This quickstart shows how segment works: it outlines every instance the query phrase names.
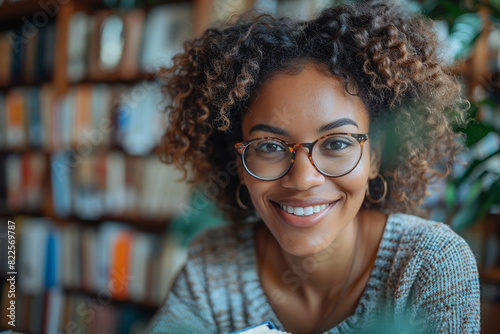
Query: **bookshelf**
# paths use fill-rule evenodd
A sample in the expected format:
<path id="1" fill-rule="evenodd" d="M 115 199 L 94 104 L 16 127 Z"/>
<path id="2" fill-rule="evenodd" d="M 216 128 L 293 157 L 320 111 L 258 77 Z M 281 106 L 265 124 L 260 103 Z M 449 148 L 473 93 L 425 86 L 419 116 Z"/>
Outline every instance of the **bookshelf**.
<path id="1" fill-rule="evenodd" d="M 154 77 L 154 68 L 173 55 L 169 47 L 177 46 L 187 36 L 199 35 L 213 20 L 254 7 L 276 13 L 305 18 L 320 10 L 329 1 L 299 0 L 176 0 L 85 0 L 38 0 L 0 1 L 0 220 L 0 288 L 0 305 L 4 311 L 9 301 L 6 280 L 7 255 L 5 250 L 6 220 L 16 221 L 18 277 L 16 297 L 17 329 L 24 333 L 80 332 L 105 333 L 139 333 L 159 305 L 185 255 L 174 235 L 164 233 L 170 222 L 189 206 L 190 188 L 174 182 L 181 175 L 158 162 L 153 152 L 167 116 L 160 112 L 159 87 Z M 115 65 L 102 64 L 99 32 L 107 23 L 112 27 L 109 45 L 117 43 L 122 55 L 111 49 L 106 57 L 115 58 Z M 188 26 L 184 35 L 172 37 L 151 34 L 168 30 L 176 17 Z M 114 291 L 110 286 L 114 273 L 128 273 L 124 291 Z M 113 39 L 113 29 L 120 29 L 122 21 L 125 40 Z M 4 316 L 0 321 L 0 330 L 12 329 Z M 20 46 L 20 53 L 13 54 L 12 45 Z"/>
<path id="2" fill-rule="evenodd" d="M 167 120 L 161 109 L 160 88 L 154 77 L 155 68 L 148 68 L 142 63 L 160 56 L 168 57 L 179 48 L 182 41 L 202 29 L 201 23 L 210 22 L 212 1 L 135 1 L 133 5 L 126 1 L 25 0 L 0 2 L 0 220 L 0 255 L 1 265 L 0 304 L 3 309 L 14 299 L 16 307 L 15 327 L 2 315 L 0 330 L 15 329 L 24 333 L 44 333 L 84 331 L 95 333 L 136 333 L 141 331 L 162 301 L 178 267 L 184 262 L 185 252 L 174 235 L 165 233 L 169 223 L 178 215 L 180 207 L 189 205 L 191 187 L 175 182 L 181 175 L 171 167 L 160 164 L 153 152 Z M 7 278 L 7 224 L 9 220 L 16 223 L 16 283 L 15 298 L 9 297 Z M 114 67 L 104 62 L 114 55 L 112 47 L 103 57 L 101 51 L 118 40 L 99 43 L 107 21 L 112 36 L 117 21 L 122 29 L 118 34 L 122 49 Z M 151 35 L 156 25 L 156 30 L 178 28 L 175 36 Z M 183 20 L 184 26 L 168 27 Z M 163 37 L 171 37 L 165 43 L 157 43 Z"/>

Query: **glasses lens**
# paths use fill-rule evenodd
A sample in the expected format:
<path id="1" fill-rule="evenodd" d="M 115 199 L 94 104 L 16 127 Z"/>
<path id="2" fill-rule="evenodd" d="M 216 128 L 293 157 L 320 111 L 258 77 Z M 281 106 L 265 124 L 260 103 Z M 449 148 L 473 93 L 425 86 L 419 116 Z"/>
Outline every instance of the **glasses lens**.
<path id="1" fill-rule="evenodd" d="M 360 159 L 362 151 L 360 143 L 353 137 L 346 135 L 332 135 L 324 138 L 315 145 L 312 155 L 313 160 L 317 168 L 327 175 L 334 176 L 341 176 L 351 171 L 356 166 Z"/>
<path id="2" fill-rule="evenodd" d="M 266 139 L 262 139 L 250 143 L 246 148 L 243 155 L 243 161 L 249 172 L 262 179 L 274 179 L 282 175 L 288 168 L 291 162 L 291 153 L 287 146 L 280 142 L 275 140 Z"/>

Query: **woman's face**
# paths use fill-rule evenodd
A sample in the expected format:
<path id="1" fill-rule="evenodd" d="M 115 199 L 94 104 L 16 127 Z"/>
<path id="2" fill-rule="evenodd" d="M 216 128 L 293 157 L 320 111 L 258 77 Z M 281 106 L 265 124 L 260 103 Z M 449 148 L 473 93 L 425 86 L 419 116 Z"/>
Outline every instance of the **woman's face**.
<path id="1" fill-rule="evenodd" d="M 351 223 L 358 213 L 365 196 L 365 187 L 369 177 L 374 178 L 377 173 L 378 166 L 370 160 L 369 140 L 363 147 L 362 157 L 357 166 L 348 174 L 337 178 L 327 177 L 318 172 L 308 159 L 307 149 L 303 148 L 297 150 L 293 166 L 286 176 L 274 181 L 264 181 L 256 179 L 246 172 L 240 163 L 240 175 L 241 183 L 247 186 L 254 206 L 258 213 L 283 249 L 291 254 L 299 256 L 315 254 L 332 244 L 343 230 Z M 242 122 L 243 137 L 245 141 L 260 137 L 275 137 L 290 143 L 309 143 L 327 134 L 344 132 L 349 133 L 365 134 L 369 132 L 369 118 L 367 110 L 360 98 L 349 95 L 345 92 L 343 80 L 329 74 L 325 74 L 314 65 L 307 65 L 296 75 L 279 74 L 273 77 L 253 100 Z M 308 215 L 311 207 L 317 211 L 317 205 L 321 211 Z"/>

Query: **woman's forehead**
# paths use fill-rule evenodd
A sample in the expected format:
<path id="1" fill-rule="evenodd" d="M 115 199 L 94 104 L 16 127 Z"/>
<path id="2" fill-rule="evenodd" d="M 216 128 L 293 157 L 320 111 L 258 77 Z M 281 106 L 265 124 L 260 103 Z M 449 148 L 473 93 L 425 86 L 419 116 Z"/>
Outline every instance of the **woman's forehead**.
<path id="1" fill-rule="evenodd" d="M 363 102 L 359 97 L 348 94 L 344 87 L 343 79 L 323 72 L 315 66 L 307 66 L 297 74 L 292 75 L 286 74 L 279 74 L 270 79 L 262 88 L 257 96 L 250 102 L 250 107 L 243 120 L 243 135 L 247 136 L 254 125 L 260 123 L 284 129 L 288 129 L 292 132 L 298 131 L 317 130 L 325 124 L 341 118 L 348 118 L 353 120 L 361 130 L 368 131 L 368 112 Z"/>

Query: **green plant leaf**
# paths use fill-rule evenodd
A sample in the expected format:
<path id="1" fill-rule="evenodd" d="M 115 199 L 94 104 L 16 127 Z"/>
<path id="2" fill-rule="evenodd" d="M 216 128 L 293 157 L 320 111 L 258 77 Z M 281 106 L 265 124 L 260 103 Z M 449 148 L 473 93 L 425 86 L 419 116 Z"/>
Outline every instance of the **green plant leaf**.
<path id="1" fill-rule="evenodd" d="M 479 215 L 481 218 L 489 212 L 492 205 L 500 205 L 500 179 L 497 179 L 491 186 L 489 190 L 483 193 L 484 195 L 482 199 L 481 204 L 479 211 Z"/>
<path id="2" fill-rule="evenodd" d="M 481 190 L 478 191 L 481 187 L 479 178 L 471 189 L 471 193 L 469 194 L 468 199 L 454 215 L 451 220 L 450 226 L 457 231 L 466 229 L 483 218 L 490 210 L 493 205 L 500 205 L 500 179 L 496 180 L 487 191 Z M 475 185 L 478 184 L 479 188 Z"/>
<path id="3" fill-rule="evenodd" d="M 490 159 L 492 157 L 498 154 L 500 154 L 500 150 L 496 150 L 498 151 L 494 152 L 486 157 L 482 159 L 476 159 L 469 164 L 469 165 L 462 175 L 453 181 L 452 182 L 457 188 L 461 186 L 461 184 L 465 182 L 465 181 L 472 173 L 479 166 L 483 163 Z"/>
<path id="4" fill-rule="evenodd" d="M 475 121 L 469 123 L 467 127 L 463 129 L 463 133 L 466 134 L 466 145 L 469 147 L 475 144 L 485 137 L 486 135 L 492 131 L 494 131 L 494 128 L 490 125 L 485 124 L 481 122 Z"/>
<path id="5" fill-rule="evenodd" d="M 479 196 L 481 192 L 481 180 L 476 180 L 471 186 L 466 198 L 460 209 L 456 212 L 451 221 L 451 225 L 453 229 L 458 230 L 464 229 L 474 223 L 479 213 Z"/>
<path id="6" fill-rule="evenodd" d="M 447 184 L 447 185 L 445 193 L 445 202 L 448 209 L 451 209 L 455 207 L 456 205 L 456 195 L 457 189 L 456 185 L 452 182 L 451 182 Z"/>
<path id="7" fill-rule="evenodd" d="M 457 17 L 450 27 L 449 44 L 451 50 L 456 60 L 457 59 L 462 59 L 468 57 L 470 54 L 476 41 L 480 35 L 483 29 L 483 21 L 478 13 L 466 13 Z"/>
<path id="8" fill-rule="evenodd" d="M 465 13 L 464 12 L 459 6 L 456 1 L 442 0 L 440 0 L 439 3 L 446 11 L 453 14 L 454 15 L 459 16 Z"/>
<path id="9" fill-rule="evenodd" d="M 420 3 L 421 11 L 426 15 L 433 19 L 444 20 L 451 24 L 456 18 L 465 13 L 458 5 L 456 2 L 445 0 L 427 0 L 422 3 Z"/>
<path id="10" fill-rule="evenodd" d="M 479 215 L 480 209 L 480 200 L 482 188 L 481 184 L 481 180 L 477 179 L 472 185 L 465 200 L 460 209 L 456 212 L 451 221 L 451 227 L 455 230 L 460 230 L 465 229 L 469 226 L 475 223 Z"/>
<path id="11" fill-rule="evenodd" d="M 453 230 L 458 231 L 463 230 L 474 224 L 476 222 L 479 215 L 480 200 L 478 196 L 469 202 L 464 204 L 455 214 L 450 222 L 450 226 Z"/>
<path id="12" fill-rule="evenodd" d="M 494 8 L 500 11 L 500 0 L 489 0 L 489 5 L 490 5 Z"/>

